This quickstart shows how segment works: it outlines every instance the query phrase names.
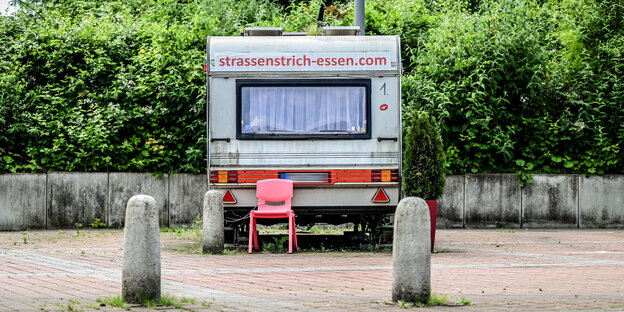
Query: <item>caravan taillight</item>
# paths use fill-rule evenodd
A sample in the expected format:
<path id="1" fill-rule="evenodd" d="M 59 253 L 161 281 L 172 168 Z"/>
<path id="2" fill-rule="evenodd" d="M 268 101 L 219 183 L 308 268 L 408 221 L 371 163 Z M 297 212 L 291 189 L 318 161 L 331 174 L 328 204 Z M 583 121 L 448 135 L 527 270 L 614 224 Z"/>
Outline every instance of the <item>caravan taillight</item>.
<path id="1" fill-rule="evenodd" d="M 218 171 L 218 183 L 227 183 L 228 180 L 227 171 Z"/>
<path id="2" fill-rule="evenodd" d="M 390 170 L 390 181 L 393 182 L 398 182 L 399 180 L 399 171 L 396 169 L 392 170 Z"/>
<path id="3" fill-rule="evenodd" d="M 237 183 L 238 181 L 238 171 L 228 171 L 227 174 L 227 182 L 230 183 Z"/>
<path id="4" fill-rule="evenodd" d="M 228 171 L 210 171 L 210 183 L 238 183 L 238 171 L 236 170 L 232 170 Z"/>
<path id="5" fill-rule="evenodd" d="M 371 170 L 371 182 L 394 182 L 398 181 L 398 170 Z"/>
<path id="6" fill-rule="evenodd" d="M 391 170 L 381 170 L 381 181 L 384 182 L 390 182 L 391 180 Z"/>
<path id="7" fill-rule="evenodd" d="M 382 180 L 382 170 L 371 170 L 371 182 L 381 182 Z"/>
<path id="8" fill-rule="evenodd" d="M 213 174 L 211 171 L 211 183 L 217 182 L 220 183 L 237 183 L 238 181 L 238 171 L 233 170 L 235 171 L 219 171 L 216 175 L 216 182 Z"/>

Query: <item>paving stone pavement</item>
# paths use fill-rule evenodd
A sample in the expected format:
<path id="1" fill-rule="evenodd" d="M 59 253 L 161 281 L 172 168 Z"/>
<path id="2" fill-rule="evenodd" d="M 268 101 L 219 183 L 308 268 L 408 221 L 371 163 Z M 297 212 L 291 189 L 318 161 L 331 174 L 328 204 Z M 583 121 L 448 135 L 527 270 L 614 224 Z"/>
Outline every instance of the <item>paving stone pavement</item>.
<path id="1" fill-rule="evenodd" d="M 432 257 L 432 293 L 449 297 L 447 305 L 420 309 L 438 311 L 624 311 L 624 230 L 438 230 L 435 253 Z M 258 253 L 232 252 L 222 255 L 202 255 L 199 239 L 190 232 L 182 233 L 161 233 L 162 281 L 163 294 L 190 299 L 175 311 L 402 311 L 400 306 L 387 303 L 391 296 L 392 272 L 391 252 L 342 252 Z M 101 305 L 95 300 L 121 295 L 123 230 L 47 231 L 0 232 L 0 311 L 117 311 L 121 309 Z M 155 310 L 135 306 L 132 311 L 146 311 Z M 456 304 L 463 298 L 474 305 Z"/>

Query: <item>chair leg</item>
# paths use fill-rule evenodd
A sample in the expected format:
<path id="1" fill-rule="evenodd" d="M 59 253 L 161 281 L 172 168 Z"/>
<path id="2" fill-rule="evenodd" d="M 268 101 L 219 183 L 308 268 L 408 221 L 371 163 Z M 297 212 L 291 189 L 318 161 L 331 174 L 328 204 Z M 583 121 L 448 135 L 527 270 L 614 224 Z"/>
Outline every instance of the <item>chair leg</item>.
<path id="1" fill-rule="evenodd" d="M 293 240 L 294 242 L 295 251 L 298 251 L 297 237 L 296 234 L 296 226 L 294 217 L 294 213 L 288 216 L 289 222 L 289 253 L 292 253 L 292 248 L 293 244 Z"/>
<path id="2" fill-rule="evenodd" d="M 292 217 L 293 232 L 293 236 L 294 240 L 295 251 L 298 251 L 297 235 L 296 232 L 296 225 L 294 217 L 294 214 Z"/>
<path id="3" fill-rule="evenodd" d="M 289 254 L 292 254 L 293 248 L 293 235 L 292 218 L 289 217 L 289 227 L 288 225 L 289 231 Z"/>
<path id="4" fill-rule="evenodd" d="M 258 251 L 259 249 L 259 244 L 258 235 L 257 226 L 255 218 L 254 219 L 254 229 L 253 233 L 254 237 L 255 250 Z"/>
<path id="5" fill-rule="evenodd" d="M 250 255 L 252 252 L 253 238 L 253 234 L 255 230 L 254 223 L 254 219 L 253 215 L 250 215 L 249 233 L 249 237 L 248 252 Z"/>

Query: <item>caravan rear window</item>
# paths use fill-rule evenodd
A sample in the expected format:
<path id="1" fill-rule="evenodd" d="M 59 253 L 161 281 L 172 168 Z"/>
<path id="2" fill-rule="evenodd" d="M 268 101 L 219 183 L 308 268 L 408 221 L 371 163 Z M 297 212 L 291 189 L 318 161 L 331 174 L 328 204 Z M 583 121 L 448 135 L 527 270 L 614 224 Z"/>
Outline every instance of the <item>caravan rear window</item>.
<path id="1" fill-rule="evenodd" d="M 263 139 L 340 138 L 367 139 L 371 138 L 370 127 L 370 80 L 355 80 L 336 79 L 332 80 L 237 80 L 237 113 L 239 122 L 237 132 L 237 139 Z"/>

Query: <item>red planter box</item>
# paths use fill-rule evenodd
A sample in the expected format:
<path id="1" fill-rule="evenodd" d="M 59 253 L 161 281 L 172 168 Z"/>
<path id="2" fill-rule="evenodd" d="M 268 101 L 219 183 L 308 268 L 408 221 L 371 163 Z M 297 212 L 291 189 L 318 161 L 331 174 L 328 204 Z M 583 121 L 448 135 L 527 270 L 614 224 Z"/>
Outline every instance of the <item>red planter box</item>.
<path id="1" fill-rule="evenodd" d="M 436 229 L 437 209 L 437 200 L 426 200 L 430 212 L 431 226 L 431 251 L 433 252 L 434 248 L 435 236 Z"/>

